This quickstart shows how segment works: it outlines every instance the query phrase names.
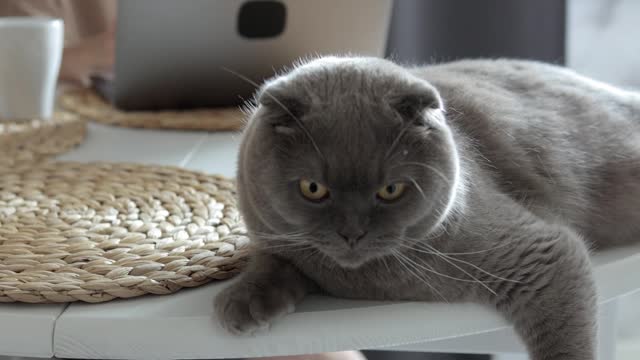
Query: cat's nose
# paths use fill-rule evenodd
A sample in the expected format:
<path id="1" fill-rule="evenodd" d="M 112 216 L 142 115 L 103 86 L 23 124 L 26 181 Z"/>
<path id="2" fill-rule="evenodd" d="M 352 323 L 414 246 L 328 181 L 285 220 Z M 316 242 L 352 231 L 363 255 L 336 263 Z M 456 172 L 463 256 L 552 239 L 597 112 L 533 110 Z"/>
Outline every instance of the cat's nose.
<path id="1" fill-rule="evenodd" d="M 337 232 L 339 236 L 343 238 L 347 244 L 351 247 L 354 247 L 356 243 L 364 237 L 367 233 L 366 231 L 359 229 L 344 229 L 346 230 L 339 231 Z"/>

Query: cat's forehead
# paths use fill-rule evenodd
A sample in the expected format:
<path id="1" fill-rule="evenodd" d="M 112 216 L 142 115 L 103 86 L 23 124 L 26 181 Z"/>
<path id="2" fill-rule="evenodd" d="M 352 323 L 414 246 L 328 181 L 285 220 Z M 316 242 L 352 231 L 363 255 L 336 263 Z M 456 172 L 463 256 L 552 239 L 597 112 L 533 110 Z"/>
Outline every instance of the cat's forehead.
<path id="1" fill-rule="evenodd" d="M 386 158 L 393 157 L 395 152 L 389 153 L 393 145 L 393 140 L 400 134 L 401 128 L 397 126 L 383 126 L 384 116 L 371 111 L 361 111 L 354 109 L 353 111 L 323 112 L 309 114 L 305 121 L 326 162 L 318 161 L 313 163 L 324 165 L 325 175 L 332 186 L 338 186 L 346 189 L 378 184 L 383 178 L 387 171 L 386 166 L 393 164 Z M 309 148 L 309 156 L 317 157 L 314 149 Z M 300 146 L 307 146 L 305 141 Z"/>
<path id="2" fill-rule="evenodd" d="M 392 141 L 392 137 L 402 129 L 403 123 L 393 112 L 370 98 L 365 94 L 356 93 L 314 104 L 309 109 L 301 120 L 314 137 L 318 137 L 325 146 L 332 146 L 345 153 L 349 153 L 357 151 L 366 152 L 376 151 L 388 145 Z"/>
<path id="3" fill-rule="evenodd" d="M 345 58 L 327 57 L 300 64 L 285 75 L 276 78 L 267 83 L 265 87 L 279 86 L 291 95 L 307 96 L 312 100 L 318 102 L 327 102 L 345 100 L 351 100 L 355 97 L 376 102 L 381 101 L 388 92 L 395 86 L 402 84 L 407 74 L 401 67 L 387 60 L 375 58 Z"/>

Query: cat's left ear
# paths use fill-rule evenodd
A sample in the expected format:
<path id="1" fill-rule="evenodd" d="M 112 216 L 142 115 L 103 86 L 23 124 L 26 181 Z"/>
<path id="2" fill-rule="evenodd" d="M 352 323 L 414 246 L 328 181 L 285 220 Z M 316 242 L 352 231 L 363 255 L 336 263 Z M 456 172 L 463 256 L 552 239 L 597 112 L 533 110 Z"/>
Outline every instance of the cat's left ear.
<path id="1" fill-rule="evenodd" d="M 423 126 L 428 119 L 425 117 L 429 111 L 437 111 L 443 109 L 443 103 L 439 93 L 433 86 L 423 81 L 414 81 L 396 89 L 389 94 L 388 99 L 389 105 L 404 119 Z"/>

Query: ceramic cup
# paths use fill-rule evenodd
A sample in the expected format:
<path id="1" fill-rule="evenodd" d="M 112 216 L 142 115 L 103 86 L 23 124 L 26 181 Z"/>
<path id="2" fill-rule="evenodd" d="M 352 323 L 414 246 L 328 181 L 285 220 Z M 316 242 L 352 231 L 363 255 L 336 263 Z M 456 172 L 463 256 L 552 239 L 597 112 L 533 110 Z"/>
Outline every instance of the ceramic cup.
<path id="1" fill-rule="evenodd" d="M 0 17 L 0 119 L 11 120 L 27 120 L 36 118 L 45 119 L 51 118 L 54 108 L 56 84 L 63 51 L 64 33 L 63 21 L 58 19 L 39 17 Z"/>

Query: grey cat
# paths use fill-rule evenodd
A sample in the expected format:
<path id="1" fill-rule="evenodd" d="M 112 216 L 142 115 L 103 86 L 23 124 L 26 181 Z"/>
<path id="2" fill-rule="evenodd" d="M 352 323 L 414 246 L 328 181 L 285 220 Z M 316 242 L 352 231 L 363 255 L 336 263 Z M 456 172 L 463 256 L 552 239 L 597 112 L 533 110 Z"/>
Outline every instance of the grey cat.
<path id="1" fill-rule="evenodd" d="M 583 77 L 567 69 L 535 62 L 507 60 L 470 60 L 409 69 L 379 58 L 328 57 L 310 61 L 266 83 L 260 90 L 241 143 L 237 180 L 240 208 L 255 246 L 250 265 L 240 280 L 223 291 L 215 301 L 216 312 L 225 328 L 236 334 L 252 333 L 293 310 L 306 294 L 314 292 L 359 299 L 477 302 L 491 305 L 511 321 L 524 341 L 533 360 L 589 360 L 595 358 L 597 298 L 589 259 L 590 249 L 631 242 L 640 235 L 640 96 Z"/>

